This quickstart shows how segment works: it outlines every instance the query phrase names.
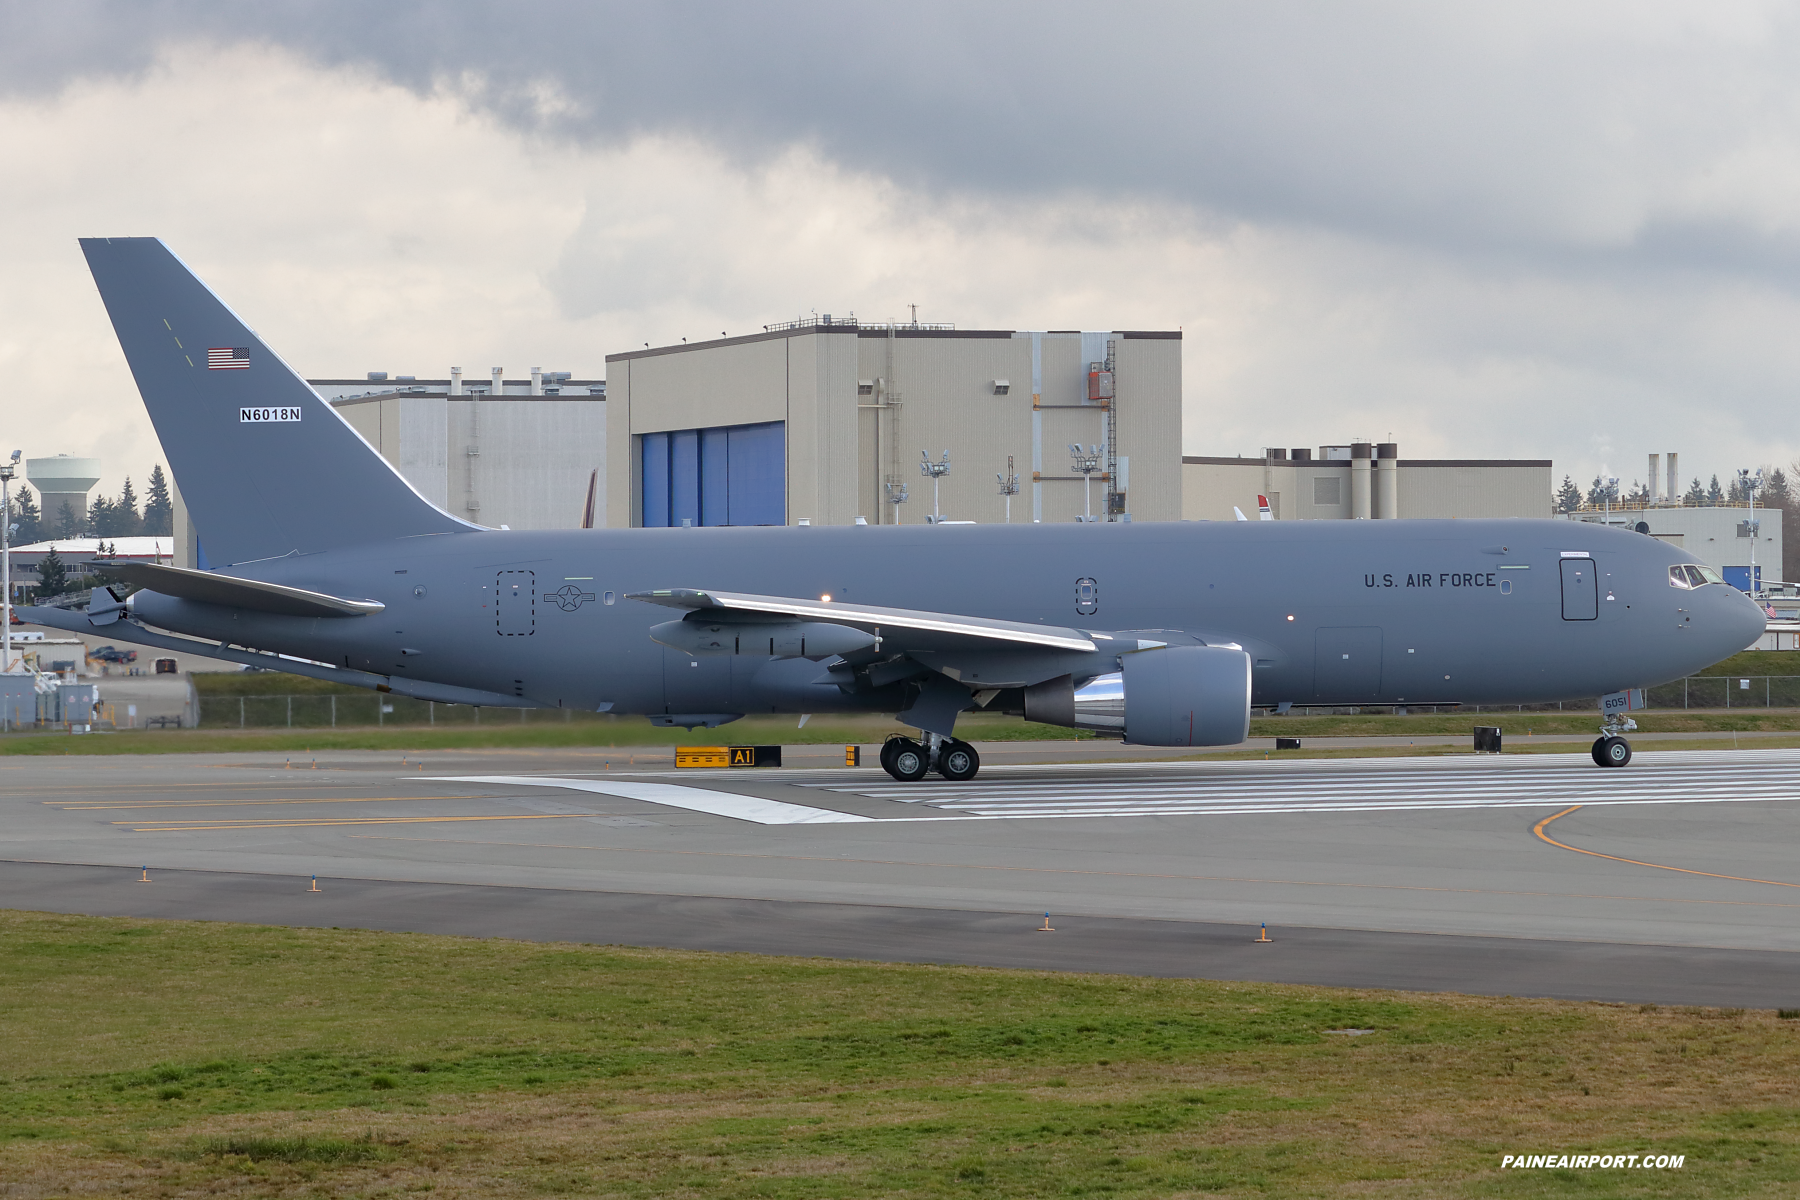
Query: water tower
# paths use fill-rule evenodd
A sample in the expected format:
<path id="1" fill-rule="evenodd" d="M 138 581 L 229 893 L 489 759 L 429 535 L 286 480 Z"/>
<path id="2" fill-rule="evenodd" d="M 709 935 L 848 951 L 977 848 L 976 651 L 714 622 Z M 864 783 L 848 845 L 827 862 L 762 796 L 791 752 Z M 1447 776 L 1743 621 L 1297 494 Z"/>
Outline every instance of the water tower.
<path id="1" fill-rule="evenodd" d="M 53 457 L 26 459 L 26 479 L 39 490 L 39 506 L 44 528 L 47 532 L 59 530 L 61 506 L 66 502 L 79 521 L 85 517 L 88 507 L 88 492 L 100 481 L 101 465 L 97 459 L 58 455 Z"/>

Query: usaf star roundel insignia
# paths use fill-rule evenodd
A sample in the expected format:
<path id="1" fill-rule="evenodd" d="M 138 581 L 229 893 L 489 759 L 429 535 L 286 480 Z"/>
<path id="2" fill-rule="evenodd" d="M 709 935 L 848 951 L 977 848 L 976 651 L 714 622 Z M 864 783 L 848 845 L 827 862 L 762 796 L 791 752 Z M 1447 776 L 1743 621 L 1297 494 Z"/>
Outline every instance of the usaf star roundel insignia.
<path id="1" fill-rule="evenodd" d="M 572 584 L 566 584 L 561 588 L 546 597 L 552 600 L 564 611 L 574 611 L 584 603 L 595 599 L 594 593 L 584 592 Z"/>

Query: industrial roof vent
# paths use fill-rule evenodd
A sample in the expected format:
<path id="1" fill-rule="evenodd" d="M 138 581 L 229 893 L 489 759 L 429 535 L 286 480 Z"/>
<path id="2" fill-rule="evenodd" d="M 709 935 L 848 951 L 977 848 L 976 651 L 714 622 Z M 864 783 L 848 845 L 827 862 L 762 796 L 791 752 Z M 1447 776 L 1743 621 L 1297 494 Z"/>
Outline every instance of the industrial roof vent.
<path id="1" fill-rule="evenodd" d="M 992 388 L 993 394 L 1002 396 L 1010 394 L 1010 381 L 1005 379 L 996 379 L 992 381 Z"/>

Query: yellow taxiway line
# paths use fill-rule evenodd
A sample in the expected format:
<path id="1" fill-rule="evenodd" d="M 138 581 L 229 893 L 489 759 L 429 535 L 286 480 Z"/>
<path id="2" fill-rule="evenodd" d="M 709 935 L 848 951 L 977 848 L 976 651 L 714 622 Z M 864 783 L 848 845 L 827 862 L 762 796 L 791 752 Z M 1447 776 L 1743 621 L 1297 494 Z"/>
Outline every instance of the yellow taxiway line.
<path id="1" fill-rule="evenodd" d="M 156 801 L 133 804 L 96 804 L 88 805 L 49 801 L 43 803 L 59 805 L 62 812 L 102 811 L 165 808 L 226 807 L 292 804 L 325 804 L 378 803 L 423 800 L 481 800 L 488 797 L 470 794 L 446 796 L 372 797 L 338 798 L 284 798 L 212 801 Z"/>
<path id="2" fill-rule="evenodd" d="M 586 812 L 563 814 L 542 814 L 393 817 L 282 822 L 253 822 L 210 824 L 190 822 L 160 822 L 154 827 L 141 826 L 131 821 L 113 821 L 113 825 L 134 826 L 132 832 L 187 832 L 224 830 L 243 831 L 290 828 L 415 823 L 565 819 L 598 815 Z"/>
<path id="3" fill-rule="evenodd" d="M 1576 804 L 1541 820 L 1533 828 L 1533 833 L 1542 840 L 1550 844 L 1576 853 L 1623 863 L 1688 874 L 1741 882 L 1748 882 L 1790 888 L 1800 887 L 1796 883 L 1735 876 L 1630 859 L 1575 847 L 1562 842 L 1548 835 L 1545 830 L 1551 823 L 1585 806 Z"/>

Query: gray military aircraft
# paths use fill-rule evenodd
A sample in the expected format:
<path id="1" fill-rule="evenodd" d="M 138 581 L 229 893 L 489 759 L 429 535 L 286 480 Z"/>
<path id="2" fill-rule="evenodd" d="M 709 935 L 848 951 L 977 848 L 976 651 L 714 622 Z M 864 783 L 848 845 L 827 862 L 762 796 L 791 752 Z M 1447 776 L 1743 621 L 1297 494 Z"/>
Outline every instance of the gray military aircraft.
<path id="1" fill-rule="evenodd" d="M 83 249 L 212 569 L 107 564 L 140 588 L 124 598 L 96 589 L 83 611 L 37 606 L 23 611 L 33 621 L 436 701 L 642 714 L 658 725 L 713 728 L 750 713 L 894 713 L 921 736 L 889 740 L 882 764 L 896 779 L 971 778 L 980 766 L 975 749 L 953 735 L 958 714 L 980 708 L 1159 746 L 1224 746 L 1244 741 L 1252 709 L 1325 704 L 1509 704 L 1612 695 L 1685 676 L 1749 645 L 1764 628 L 1764 613 L 1687 553 L 1632 531 L 1550 520 L 1433 520 L 502 531 L 475 526 L 430 504 L 156 238 L 83 239 Z M 1593 745 L 1596 763 L 1622 767 L 1632 753 L 1615 718 Z"/>

